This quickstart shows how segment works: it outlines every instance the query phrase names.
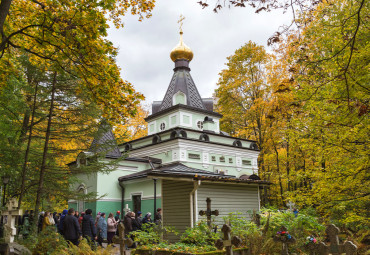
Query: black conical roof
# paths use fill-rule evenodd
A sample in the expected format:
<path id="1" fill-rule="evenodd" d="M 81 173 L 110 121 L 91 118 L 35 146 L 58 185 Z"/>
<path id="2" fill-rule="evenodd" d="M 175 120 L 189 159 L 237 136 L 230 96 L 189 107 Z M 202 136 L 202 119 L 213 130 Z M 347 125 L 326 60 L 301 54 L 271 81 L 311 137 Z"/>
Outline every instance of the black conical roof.
<path id="1" fill-rule="evenodd" d="M 177 60 L 175 63 L 176 67 L 175 67 L 173 76 L 163 100 L 159 108 L 159 112 L 160 111 L 164 110 L 173 106 L 173 97 L 176 93 L 180 91 L 186 95 L 186 105 L 199 109 L 206 110 L 206 108 L 199 93 L 193 80 L 190 74 L 190 69 L 188 66 L 189 62 L 186 60 Z"/>
<path id="2" fill-rule="evenodd" d="M 117 143 L 117 142 L 113 133 L 112 128 L 105 120 L 103 120 L 99 127 L 97 134 L 92 143 L 89 149 L 90 152 L 99 153 L 106 153 L 104 157 L 114 158 L 118 158 L 122 156 L 122 154 L 119 149 Z"/>

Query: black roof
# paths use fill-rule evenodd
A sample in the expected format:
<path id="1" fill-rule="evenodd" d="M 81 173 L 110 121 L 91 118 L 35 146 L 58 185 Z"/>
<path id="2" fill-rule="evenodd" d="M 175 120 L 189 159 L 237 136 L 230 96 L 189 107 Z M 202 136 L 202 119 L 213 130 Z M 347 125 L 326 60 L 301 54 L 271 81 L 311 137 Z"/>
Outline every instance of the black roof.
<path id="1" fill-rule="evenodd" d="M 123 176 L 118 178 L 119 181 L 125 181 L 146 177 L 151 173 L 173 174 L 187 175 L 192 176 L 196 175 L 209 176 L 218 176 L 221 174 L 216 174 L 212 172 L 198 169 L 189 167 L 181 163 L 177 162 L 167 165 L 159 166 L 154 169 L 150 169 L 131 174 Z M 226 175 L 224 175 L 230 177 L 234 177 L 236 176 Z"/>
<path id="2" fill-rule="evenodd" d="M 206 111 L 206 108 L 203 103 L 202 99 L 190 74 L 190 68 L 176 68 L 166 93 L 162 101 L 159 111 L 164 110 L 173 106 L 173 96 L 179 91 L 183 92 L 186 96 L 187 101 L 186 105 L 201 109 Z"/>
<path id="3" fill-rule="evenodd" d="M 271 184 L 269 181 L 260 180 L 258 176 L 254 175 L 248 176 L 242 176 L 242 178 L 238 178 L 232 175 L 218 174 L 212 172 L 189 167 L 179 162 L 175 162 L 168 165 L 161 166 L 154 169 L 150 169 L 127 175 L 118 178 L 119 181 L 122 182 L 142 178 L 147 178 L 148 176 L 157 177 L 164 177 L 185 178 L 189 178 L 195 180 L 216 181 L 238 183 L 265 184 Z"/>
<path id="4" fill-rule="evenodd" d="M 103 120 L 99 127 L 97 134 L 92 143 L 89 149 L 89 152 L 98 153 L 105 153 L 106 151 L 105 157 L 112 158 L 118 158 L 122 156 L 122 154 L 119 149 L 114 135 L 112 131 L 112 127 L 104 120 Z"/>

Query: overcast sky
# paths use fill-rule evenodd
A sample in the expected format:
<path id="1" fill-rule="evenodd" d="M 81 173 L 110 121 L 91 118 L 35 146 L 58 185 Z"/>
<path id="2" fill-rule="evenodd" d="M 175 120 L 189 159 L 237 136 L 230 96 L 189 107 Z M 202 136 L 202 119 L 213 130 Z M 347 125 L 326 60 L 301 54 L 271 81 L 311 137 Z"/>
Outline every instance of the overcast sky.
<path id="1" fill-rule="evenodd" d="M 135 16 L 129 15 L 124 18 L 125 27 L 120 29 L 110 28 L 108 37 L 119 50 L 117 61 L 121 69 L 122 78 L 132 83 L 136 90 L 144 94 L 146 98 L 144 104 L 150 104 L 154 101 L 162 100 L 173 74 L 174 64 L 169 56 L 171 51 L 177 44 L 179 40 L 179 26 L 177 22 L 181 13 L 185 17 L 183 28 L 185 44 L 189 46 L 195 54 L 190 64 L 192 77 L 202 97 L 211 97 L 216 87 L 219 72 L 225 68 L 226 58 L 250 40 L 267 47 L 267 39 L 284 24 L 288 24 L 291 18 L 289 14 L 284 14 L 279 11 L 254 13 L 255 10 L 249 7 L 243 8 L 224 8 L 216 15 L 212 10 L 212 6 L 203 10 L 196 0 L 158 0 L 154 9 L 152 17 L 141 22 Z"/>

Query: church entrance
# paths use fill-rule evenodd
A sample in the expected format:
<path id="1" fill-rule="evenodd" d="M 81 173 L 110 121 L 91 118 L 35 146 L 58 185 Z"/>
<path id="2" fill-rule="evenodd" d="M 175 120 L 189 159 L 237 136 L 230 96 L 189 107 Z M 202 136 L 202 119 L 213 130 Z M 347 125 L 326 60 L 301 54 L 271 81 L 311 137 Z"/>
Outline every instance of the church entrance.
<path id="1" fill-rule="evenodd" d="M 134 195 L 132 196 L 133 206 L 133 210 L 135 213 L 136 215 L 138 211 L 141 211 L 141 195 Z"/>

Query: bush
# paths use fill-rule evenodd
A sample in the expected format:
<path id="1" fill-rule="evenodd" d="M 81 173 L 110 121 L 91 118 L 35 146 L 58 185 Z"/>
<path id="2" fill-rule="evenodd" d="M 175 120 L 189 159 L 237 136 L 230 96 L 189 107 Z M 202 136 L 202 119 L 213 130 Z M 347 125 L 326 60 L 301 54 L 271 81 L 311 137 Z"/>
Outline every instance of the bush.
<path id="1" fill-rule="evenodd" d="M 300 253 L 302 248 L 306 242 L 307 236 L 315 236 L 317 240 L 322 240 L 324 236 L 325 226 L 319 222 L 318 218 L 314 216 L 314 210 L 308 210 L 302 211 L 298 213 L 297 217 L 295 217 L 294 213 L 289 211 L 282 211 L 270 209 L 262 209 L 261 222 L 264 226 L 266 233 L 266 240 L 264 246 L 264 250 L 271 252 L 277 250 L 278 246 L 272 239 L 279 230 L 280 232 L 282 226 L 286 227 L 290 235 L 292 235 L 296 240 L 295 244 L 290 245 L 292 252 Z"/>
<path id="2" fill-rule="evenodd" d="M 162 239 L 164 239 L 162 237 L 170 233 L 178 234 L 174 227 L 162 227 L 161 225 L 151 224 L 143 224 L 142 226 L 142 230 L 140 230 L 134 231 L 130 233 L 133 237 L 134 240 L 140 245 L 158 244 L 159 243 L 163 241 Z"/>
<path id="3" fill-rule="evenodd" d="M 183 243 L 197 245 L 201 246 L 204 245 L 214 245 L 215 241 L 220 238 L 220 235 L 210 230 L 206 222 L 204 221 L 199 221 L 195 227 L 191 228 L 187 228 L 181 237 L 181 242 Z"/>
<path id="4" fill-rule="evenodd" d="M 68 243 L 56 230 L 54 226 L 50 226 L 36 236 L 30 235 L 27 239 L 22 241 L 22 244 L 26 246 L 30 250 L 31 250 L 33 255 L 45 255 L 43 254 L 52 255 L 68 255 L 72 254 L 77 255 L 106 255 L 111 254 L 114 248 L 111 246 L 109 246 L 105 249 L 98 247 L 94 252 L 91 248 L 86 239 L 83 239 L 78 246 L 73 245 Z"/>

